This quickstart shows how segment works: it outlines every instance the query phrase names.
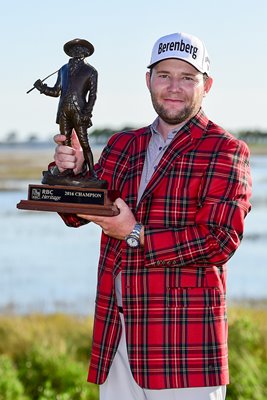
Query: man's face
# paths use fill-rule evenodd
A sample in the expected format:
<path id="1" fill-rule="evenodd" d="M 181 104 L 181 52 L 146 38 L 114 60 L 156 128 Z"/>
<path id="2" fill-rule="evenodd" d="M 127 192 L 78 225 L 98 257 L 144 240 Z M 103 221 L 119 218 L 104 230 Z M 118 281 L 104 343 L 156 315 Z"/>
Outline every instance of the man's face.
<path id="1" fill-rule="evenodd" d="M 190 119 L 198 112 L 201 106 L 203 98 L 209 90 L 212 84 L 212 79 L 208 78 L 204 79 L 202 73 L 197 70 L 191 65 L 184 61 L 176 59 L 168 59 L 160 62 L 153 67 L 151 75 L 148 71 L 146 77 L 148 87 L 150 91 L 152 102 L 155 110 L 162 120 L 171 125 L 177 125 Z"/>

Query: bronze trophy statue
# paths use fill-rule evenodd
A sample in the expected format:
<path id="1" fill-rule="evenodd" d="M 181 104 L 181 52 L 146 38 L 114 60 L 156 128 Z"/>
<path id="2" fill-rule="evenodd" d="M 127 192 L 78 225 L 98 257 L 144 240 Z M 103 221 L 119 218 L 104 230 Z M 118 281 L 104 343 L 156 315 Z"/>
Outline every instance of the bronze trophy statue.
<path id="1" fill-rule="evenodd" d="M 68 63 L 62 66 L 58 72 L 58 77 L 54 87 L 49 87 L 39 79 L 34 83 L 34 87 L 42 93 L 48 96 L 56 97 L 60 96 L 56 121 L 59 125 L 60 133 L 66 136 L 65 144 L 71 147 L 71 140 L 72 130 L 74 129 L 77 135 L 82 148 L 85 160 L 90 173 L 91 179 L 77 183 L 81 186 L 86 185 L 90 187 L 106 187 L 106 182 L 98 180 L 94 173 L 93 166 L 93 157 L 88 138 L 87 129 L 92 126 L 91 120 L 93 107 L 95 103 L 97 94 L 97 72 L 94 67 L 85 62 L 85 58 L 91 56 L 94 52 L 94 46 L 89 42 L 82 39 L 75 39 L 68 42 L 64 45 L 64 50 L 67 55 L 71 57 Z M 43 183 L 52 184 L 64 183 L 65 184 L 76 184 L 77 180 L 72 180 L 73 173 L 71 169 L 61 174 L 57 169 L 54 169 L 52 174 L 48 172 L 44 174 Z"/>
<path id="2" fill-rule="evenodd" d="M 85 163 L 83 176 L 76 177 L 71 169 L 61 172 L 56 166 L 49 170 L 43 172 L 42 185 L 29 185 L 28 200 L 20 202 L 17 207 L 23 209 L 77 213 L 81 212 L 90 214 L 109 215 L 116 215 L 119 211 L 112 203 L 119 194 L 115 191 L 107 190 L 107 181 L 98 179 L 94 171 L 94 164 L 92 151 L 88 139 L 87 129 L 92 126 L 92 111 L 97 97 L 97 81 L 98 75 L 96 69 L 85 61 L 85 58 L 91 56 L 94 52 L 94 46 L 85 39 L 73 39 L 65 44 L 63 48 L 65 52 L 70 58 L 68 63 L 62 66 L 59 70 L 42 80 L 38 79 L 27 93 L 36 88 L 41 93 L 53 97 L 60 97 L 56 121 L 59 125 L 60 133 L 66 136 L 65 145 L 71 146 L 72 131 L 75 130 L 83 151 Z M 57 81 L 53 87 L 47 86 L 43 81 L 57 72 Z"/>

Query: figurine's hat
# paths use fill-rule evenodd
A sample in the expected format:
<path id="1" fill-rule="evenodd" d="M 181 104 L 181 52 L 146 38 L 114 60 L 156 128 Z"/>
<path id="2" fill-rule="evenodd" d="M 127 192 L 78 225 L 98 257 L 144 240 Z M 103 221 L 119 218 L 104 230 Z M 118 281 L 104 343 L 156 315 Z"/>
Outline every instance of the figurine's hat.
<path id="1" fill-rule="evenodd" d="M 64 48 L 63 46 L 64 51 L 68 56 L 73 57 L 77 56 L 77 47 L 79 47 L 79 53 L 81 53 L 82 51 L 84 57 L 88 57 L 94 53 L 94 46 L 89 42 L 86 40 L 77 38 L 65 43 Z"/>

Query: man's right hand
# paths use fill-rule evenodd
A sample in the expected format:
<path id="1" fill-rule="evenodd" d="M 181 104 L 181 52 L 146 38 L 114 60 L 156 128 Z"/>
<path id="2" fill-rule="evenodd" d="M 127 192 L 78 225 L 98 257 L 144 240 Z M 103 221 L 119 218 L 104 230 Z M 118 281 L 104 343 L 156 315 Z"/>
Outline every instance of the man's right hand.
<path id="1" fill-rule="evenodd" d="M 54 140 L 57 145 L 55 150 L 54 159 L 57 166 L 61 173 L 67 169 L 72 169 L 75 175 L 82 171 L 84 160 L 83 152 L 81 146 L 77 137 L 76 133 L 72 132 L 72 147 L 64 145 L 66 139 L 65 135 L 58 134 L 54 136 Z"/>

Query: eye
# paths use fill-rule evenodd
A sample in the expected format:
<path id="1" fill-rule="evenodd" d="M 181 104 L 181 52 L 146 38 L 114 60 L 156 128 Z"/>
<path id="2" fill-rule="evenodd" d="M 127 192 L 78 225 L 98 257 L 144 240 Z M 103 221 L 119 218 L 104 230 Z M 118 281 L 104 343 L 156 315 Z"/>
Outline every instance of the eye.
<path id="1" fill-rule="evenodd" d="M 158 76 L 163 79 L 166 79 L 170 76 L 167 74 L 159 74 Z"/>
<path id="2" fill-rule="evenodd" d="M 185 76 L 184 75 L 183 80 L 188 81 L 194 81 L 194 79 L 190 76 Z"/>

